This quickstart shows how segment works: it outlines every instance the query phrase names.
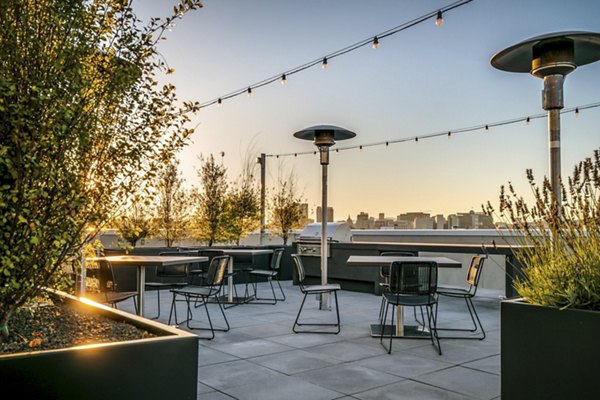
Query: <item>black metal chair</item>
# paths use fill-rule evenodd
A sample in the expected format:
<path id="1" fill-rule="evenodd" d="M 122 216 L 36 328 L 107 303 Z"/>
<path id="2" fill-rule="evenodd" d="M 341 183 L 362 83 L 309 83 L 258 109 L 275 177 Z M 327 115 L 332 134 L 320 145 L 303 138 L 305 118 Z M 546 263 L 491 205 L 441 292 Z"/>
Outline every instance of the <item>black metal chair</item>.
<path id="1" fill-rule="evenodd" d="M 481 329 L 482 336 L 458 336 L 440 337 L 444 339 L 476 339 L 481 340 L 485 339 L 486 335 L 485 331 L 482 325 L 474 305 L 472 298 L 476 295 L 477 289 L 481 276 L 484 262 L 487 257 L 478 255 L 472 258 L 467 274 L 466 281 L 469 287 L 463 288 L 445 287 L 439 286 L 437 290 L 437 295 L 458 298 L 464 298 L 468 310 L 473 324 L 473 328 L 438 328 L 438 330 L 445 331 L 458 331 L 475 333 L 479 329 Z"/>
<path id="2" fill-rule="evenodd" d="M 380 277 L 383 279 L 379 286 L 382 288 L 382 292 L 385 292 L 389 287 L 389 278 L 390 264 L 380 266 Z M 416 253 L 410 252 L 392 251 L 387 252 L 381 252 L 379 256 L 388 256 L 411 257 L 418 255 Z M 383 317 L 385 305 L 385 297 L 382 293 L 382 299 L 380 307 L 379 318 L 380 321 Z M 416 308 L 415 310 L 415 317 L 416 315 Z"/>
<path id="3" fill-rule="evenodd" d="M 337 293 L 341 288 L 339 284 L 313 285 L 304 285 L 305 275 L 305 271 L 300 256 L 296 254 L 292 254 L 291 256 L 295 266 L 296 276 L 299 287 L 304 296 L 303 300 L 292 329 L 294 333 L 310 333 L 333 334 L 338 334 L 340 331 L 340 321 L 338 300 Z M 306 299 L 308 295 L 316 295 L 323 294 L 325 293 L 334 294 L 337 323 L 300 323 L 299 319 L 303 309 Z M 296 326 L 324 326 L 337 327 L 337 331 L 305 330 L 296 330 Z"/>
<path id="4" fill-rule="evenodd" d="M 215 336 L 215 331 L 220 331 L 225 332 L 229 331 L 230 327 L 222 305 L 219 298 L 222 289 L 225 273 L 231 257 L 223 255 L 212 258 L 205 281 L 205 285 L 202 286 L 190 285 L 180 289 L 172 289 L 172 302 L 168 324 L 170 324 L 174 313 L 175 319 L 175 324 L 178 325 L 185 322 L 188 329 L 195 330 L 211 330 L 211 336 L 203 339 L 212 340 Z M 193 316 L 191 303 L 193 300 L 195 304 L 204 305 L 209 325 L 209 328 L 197 326 L 192 326 L 190 322 Z M 222 314 L 227 328 L 217 328 L 213 326 L 209 311 L 208 304 L 211 299 L 215 300 Z M 186 320 L 178 322 L 176 304 L 178 300 L 177 296 L 183 296 L 186 303 Z"/>
<path id="5" fill-rule="evenodd" d="M 388 349 L 383 342 L 384 334 L 384 327 L 387 317 L 390 305 L 392 306 L 392 314 L 391 325 L 394 326 L 394 316 L 396 307 L 400 306 L 425 307 L 427 311 L 427 319 L 430 336 L 432 343 L 437 349 L 441 356 L 441 349 L 436 327 L 436 317 L 434 309 L 437 303 L 436 288 L 437 290 L 437 263 L 431 262 L 414 261 L 412 262 L 392 262 L 390 268 L 390 281 L 389 289 L 383 294 L 386 298 L 386 306 L 383 320 L 381 322 L 381 330 L 380 343 L 391 354 L 393 335 L 389 335 L 390 340 Z"/>
<path id="6" fill-rule="evenodd" d="M 278 277 L 282 258 L 284 250 L 283 248 L 278 248 L 273 250 L 269 265 L 269 269 L 253 269 L 248 272 L 249 277 L 253 277 L 252 283 L 254 294 L 254 299 L 253 303 L 264 304 L 275 304 L 279 301 L 285 301 L 286 297 L 281 285 Z M 271 298 L 262 298 L 258 297 L 258 277 L 266 278 L 270 284 L 273 297 Z M 277 298 L 273 284 L 273 277 L 276 280 L 283 297 L 281 298 Z"/>
<path id="7" fill-rule="evenodd" d="M 191 270 L 189 271 L 191 278 L 191 282 L 195 284 L 197 283 L 201 285 L 204 281 L 211 261 L 213 257 L 224 255 L 223 250 L 215 249 L 200 249 L 197 253 L 198 256 L 208 257 L 208 261 L 200 263 L 200 269 Z"/>
<path id="8" fill-rule="evenodd" d="M 117 308 L 117 304 L 121 302 L 132 298 L 133 300 L 136 313 L 138 312 L 138 308 L 136 299 L 139 293 L 135 291 L 119 291 L 119 286 L 111 264 L 108 260 L 100 259 L 98 262 L 98 271 L 97 275 L 99 282 L 100 293 L 86 293 L 84 297 L 96 302 L 112 305 L 113 308 Z"/>
<path id="9" fill-rule="evenodd" d="M 160 291 L 166 289 L 172 289 L 184 287 L 189 284 L 188 280 L 190 268 L 189 264 L 178 264 L 180 265 L 164 266 L 159 266 L 156 270 L 156 276 L 161 280 L 154 282 L 146 282 L 144 288 L 156 290 L 157 294 L 157 307 L 158 311 L 156 316 L 150 319 L 159 319 L 161 311 L 160 304 Z M 186 256 L 186 253 L 176 252 L 160 252 L 159 256 Z M 177 280 L 179 281 L 173 281 L 173 279 Z"/>

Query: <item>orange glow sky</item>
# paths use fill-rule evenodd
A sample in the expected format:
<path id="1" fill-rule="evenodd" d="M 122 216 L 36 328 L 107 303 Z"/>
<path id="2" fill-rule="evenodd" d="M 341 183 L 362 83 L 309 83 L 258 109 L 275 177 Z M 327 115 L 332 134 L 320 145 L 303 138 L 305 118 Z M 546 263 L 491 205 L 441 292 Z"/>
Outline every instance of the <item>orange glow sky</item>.
<path id="1" fill-rule="evenodd" d="M 339 125 L 357 133 L 357 137 L 338 146 L 370 143 L 433 133 L 542 113 L 541 102 L 542 81 L 529 75 L 501 72 L 490 66 L 489 60 L 497 51 L 528 38 L 556 31 L 599 31 L 600 2 L 592 0 L 557 1 L 477 0 L 444 15 L 444 25 L 437 27 L 432 20 L 380 41 L 379 50 L 368 46 L 332 60 L 325 71 L 317 66 L 289 78 L 286 86 L 276 83 L 255 90 L 252 97 L 241 96 L 205 109 L 192 119 L 198 126 L 191 143 L 179 156 L 187 185 L 199 185 L 195 170 L 201 165 L 196 156 L 225 152 L 224 162 L 232 179 L 239 173 L 242 159 L 250 148 L 254 156 L 312 150 L 313 144 L 292 137 L 297 130 L 320 123 Z M 451 1 L 383 1 L 329 0 L 282 1 L 206 0 L 203 7 L 180 20 L 159 49 L 176 73 L 168 77 L 176 85 L 181 99 L 207 101 L 310 61 L 449 4 Z M 392 216 L 411 211 L 448 214 L 480 209 L 481 204 L 491 199 L 496 204 L 500 186 L 510 180 L 521 193 L 528 194 L 524 170 L 531 167 L 538 177 L 548 173 L 547 121 L 541 120 L 492 129 L 488 132 L 469 133 L 439 138 L 333 153 L 329 170 L 329 205 L 334 207 L 336 219 L 355 218 L 359 211 Z M 573 113 L 562 117 L 562 156 L 563 176 L 569 174 L 574 164 L 600 147 L 600 108 L 583 112 L 576 119 Z M 273 188 L 279 169 L 294 170 L 312 213 L 320 203 L 320 166 L 316 155 L 268 159 L 267 188 Z M 600 62 L 579 68 L 565 79 L 565 104 L 567 108 L 600 101 Z M 141 19 L 168 14 L 172 2 L 165 0 L 134 0 L 134 9 Z"/>

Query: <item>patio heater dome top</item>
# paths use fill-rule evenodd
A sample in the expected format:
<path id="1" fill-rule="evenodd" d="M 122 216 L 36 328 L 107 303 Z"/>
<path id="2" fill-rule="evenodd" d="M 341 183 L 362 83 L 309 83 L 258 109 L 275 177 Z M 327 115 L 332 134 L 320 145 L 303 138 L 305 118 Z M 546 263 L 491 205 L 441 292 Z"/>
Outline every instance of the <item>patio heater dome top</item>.
<path id="1" fill-rule="evenodd" d="M 555 74 L 565 75 L 571 72 L 577 67 L 600 60 L 600 33 L 576 31 L 567 31 L 547 34 L 531 38 L 509 47 L 499 52 L 492 57 L 491 62 L 492 66 L 498 69 L 510 72 L 528 72 L 540 78 Z"/>
<path id="2" fill-rule="evenodd" d="M 315 145 L 320 146 L 331 146 L 338 140 L 343 140 L 352 138 L 357 135 L 353 132 L 337 126 L 329 125 L 315 125 L 294 133 L 294 137 L 301 139 L 314 141 Z"/>

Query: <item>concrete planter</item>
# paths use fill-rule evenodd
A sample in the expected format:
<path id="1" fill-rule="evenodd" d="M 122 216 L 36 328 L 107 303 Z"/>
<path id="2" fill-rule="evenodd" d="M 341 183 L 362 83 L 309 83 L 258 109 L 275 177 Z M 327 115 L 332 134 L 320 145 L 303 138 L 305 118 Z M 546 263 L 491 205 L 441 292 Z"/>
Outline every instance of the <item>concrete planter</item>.
<path id="1" fill-rule="evenodd" d="M 0 355 L 0 374 L 3 391 L 17 398 L 62 399 L 184 399 L 197 399 L 198 339 L 196 335 L 114 309 L 100 305 L 82 303 L 76 298 L 64 293 L 56 292 L 74 306 L 91 313 L 96 313 L 133 324 L 159 336 L 155 338 L 68 348 L 63 349 L 4 355 Z"/>
<path id="2" fill-rule="evenodd" d="M 542 399 L 595 398 L 600 392 L 600 381 L 598 377 L 600 354 L 600 346 L 598 342 L 600 330 L 600 312 L 573 309 L 561 310 L 555 308 L 535 306 L 518 299 L 501 302 L 501 392 L 503 400 L 528 399 Z"/>

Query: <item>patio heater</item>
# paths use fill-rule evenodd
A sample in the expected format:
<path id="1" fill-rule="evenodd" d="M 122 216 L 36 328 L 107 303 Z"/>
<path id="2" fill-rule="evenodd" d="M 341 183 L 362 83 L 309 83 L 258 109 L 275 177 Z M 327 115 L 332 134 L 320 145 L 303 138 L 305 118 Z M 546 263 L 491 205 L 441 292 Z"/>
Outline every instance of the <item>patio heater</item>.
<path id="1" fill-rule="evenodd" d="M 322 167 L 322 197 L 321 218 L 322 222 L 321 235 L 321 284 L 327 284 L 328 237 L 327 236 L 327 188 L 328 172 L 327 167 L 329 163 L 329 148 L 335 144 L 336 140 L 343 140 L 355 137 L 355 133 L 340 127 L 329 125 L 316 125 L 294 133 L 294 137 L 306 140 L 311 140 L 318 148 L 320 156 L 320 163 Z M 322 294 L 320 298 L 320 310 L 331 310 L 330 297 L 328 294 Z"/>
<path id="2" fill-rule="evenodd" d="M 561 201 L 560 178 L 561 163 L 560 158 L 560 110 L 564 107 L 563 98 L 563 84 L 565 76 L 580 66 L 600 60 L 600 33 L 571 31 L 547 34 L 529 39 L 500 51 L 491 58 L 491 66 L 501 70 L 511 72 L 526 72 L 544 80 L 542 95 L 542 107 L 548 112 L 549 154 L 550 178 L 555 201 L 559 207 Z"/>

